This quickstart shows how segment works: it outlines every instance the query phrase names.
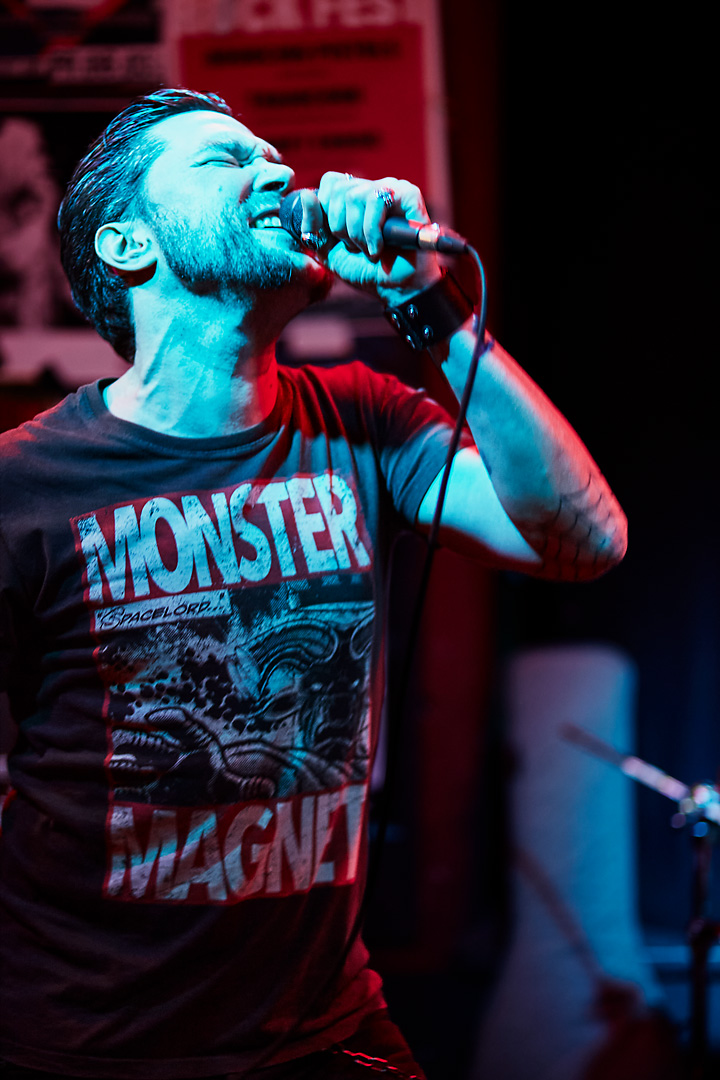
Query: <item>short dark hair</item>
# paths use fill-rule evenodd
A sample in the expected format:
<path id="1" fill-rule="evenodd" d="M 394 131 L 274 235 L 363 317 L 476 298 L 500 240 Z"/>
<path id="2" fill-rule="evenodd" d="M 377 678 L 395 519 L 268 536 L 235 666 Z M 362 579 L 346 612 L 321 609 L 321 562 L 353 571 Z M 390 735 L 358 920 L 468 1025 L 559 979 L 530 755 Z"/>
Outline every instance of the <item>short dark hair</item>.
<path id="1" fill-rule="evenodd" d="M 77 306 L 102 337 L 106 339 L 120 356 L 131 363 L 135 353 L 135 340 L 127 282 L 104 263 L 95 252 L 94 239 L 97 229 L 108 221 L 119 220 L 139 207 L 138 200 L 144 175 L 162 149 L 160 142 L 147 137 L 148 130 L 162 120 L 188 111 L 209 110 L 233 116 L 232 110 L 224 99 L 213 93 L 202 93 L 182 88 L 166 88 L 139 97 L 117 115 L 94 141 L 75 169 L 58 213 L 62 263 Z"/>

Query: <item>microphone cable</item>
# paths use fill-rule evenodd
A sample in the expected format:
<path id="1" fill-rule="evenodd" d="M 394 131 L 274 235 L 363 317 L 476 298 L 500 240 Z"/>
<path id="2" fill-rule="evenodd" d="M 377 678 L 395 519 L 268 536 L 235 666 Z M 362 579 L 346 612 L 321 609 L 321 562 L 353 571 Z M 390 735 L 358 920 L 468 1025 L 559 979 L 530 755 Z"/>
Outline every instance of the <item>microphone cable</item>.
<path id="1" fill-rule="evenodd" d="M 429 533 L 403 661 L 399 676 L 394 709 L 390 711 L 387 733 L 385 779 L 377 804 L 377 830 L 368 855 L 365 885 L 361 902 L 341 955 L 329 974 L 310 996 L 304 1007 L 289 1027 L 258 1058 L 251 1067 L 249 1076 L 274 1057 L 310 1015 L 318 1002 L 336 981 L 362 931 L 369 907 L 377 886 L 397 780 L 401 739 L 404 728 L 407 695 L 438 538 L 451 467 L 458 448 L 480 360 L 494 343 L 492 338 L 485 339 L 487 311 L 487 295 L 485 271 L 477 251 L 466 241 L 465 251 L 474 261 L 479 298 L 473 317 L 476 339 L 459 405 L 458 412 L 443 467 L 440 488 Z"/>

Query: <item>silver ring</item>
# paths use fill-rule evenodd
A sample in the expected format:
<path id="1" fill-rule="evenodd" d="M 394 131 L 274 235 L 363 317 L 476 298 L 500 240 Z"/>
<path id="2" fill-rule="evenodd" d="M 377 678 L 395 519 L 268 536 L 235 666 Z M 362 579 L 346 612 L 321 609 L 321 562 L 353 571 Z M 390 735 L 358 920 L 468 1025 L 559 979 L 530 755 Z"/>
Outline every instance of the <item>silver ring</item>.
<path id="1" fill-rule="evenodd" d="M 328 241 L 328 237 L 323 229 L 316 233 L 312 232 L 305 232 L 301 234 L 301 241 L 303 245 L 315 251 L 318 251 L 325 246 Z"/>
<path id="2" fill-rule="evenodd" d="M 383 188 L 375 189 L 374 194 L 375 198 L 381 200 L 386 208 L 389 209 L 394 205 L 395 199 L 395 194 L 393 190 L 387 186 Z"/>

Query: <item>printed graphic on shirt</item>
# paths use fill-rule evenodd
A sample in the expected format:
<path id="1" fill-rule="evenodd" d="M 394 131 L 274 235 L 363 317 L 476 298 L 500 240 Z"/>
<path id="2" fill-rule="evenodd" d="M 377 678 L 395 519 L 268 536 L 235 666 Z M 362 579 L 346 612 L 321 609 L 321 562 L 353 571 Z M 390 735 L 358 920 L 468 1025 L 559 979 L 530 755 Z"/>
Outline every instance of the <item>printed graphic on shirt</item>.
<path id="1" fill-rule="evenodd" d="M 368 786 L 364 784 L 348 784 L 337 790 L 313 793 L 284 800 L 255 801 L 211 808 L 159 807 L 113 804 L 109 820 L 110 863 L 105 883 L 105 894 L 115 899 L 139 902 L 221 904 L 236 903 L 250 897 L 278 897 L 306 891 L 317 885 L 344 885 L 356 880 Z"/>
<path id="2" fill-rule="evenodd" d="M 98 646 L 98 662 L 107 690 L 109 804 L 106 895 L 131 901 L 229 903 L 249 897 L 287 895 L 318 885 L 351 882 L 356 874 L 370 763 L 370 679 L 374 613 L 370 543 L 353 487 L 336 475 L 325 475 L 243 485 L 218 492 L 162 496 L 97 511 L 73 521 Z"/>
<path id="3" fill-rule="evenodd" d="M 371 564 L 371 545 L 353 488 L 339 474 L 327 472 L 317 476 L 297 476 L 284 481 L 246 483 L 216 492 L 155 497 L 101 510 L 72 520 L 83 565 L 86 599 L 93 612 L 93 630 L 98 633 L 140 625 L 229 613 L 228 589 L 240 585 L 248 587 L 341 572 L 368 570 Z"/>

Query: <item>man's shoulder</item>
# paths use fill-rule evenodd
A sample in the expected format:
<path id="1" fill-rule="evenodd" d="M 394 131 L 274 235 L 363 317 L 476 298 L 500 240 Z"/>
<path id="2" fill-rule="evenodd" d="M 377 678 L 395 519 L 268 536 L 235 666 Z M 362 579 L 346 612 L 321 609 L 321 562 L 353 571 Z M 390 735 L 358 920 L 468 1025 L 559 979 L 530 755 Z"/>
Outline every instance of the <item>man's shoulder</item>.
<path id="1" fill-rule="evenodd" d="M 21 461 L 27 457 L 35 456 L 45 450 L 52 452 L 54 447 L 60 444 L 68 432 L 77 430 L 81 405 L 82 393 L 85 388 L 81 387 L 78 391 L 72 392 L 55 404 L 14 428 L 0 432 L 0 467 L 16 468 Z"/>
<path id="2" fill-rule="evenodd" d="M 299 385 L 309 382 L 328 386 L 341 391 L 346 387 L 359 382 L 373 382 L 384 378 L 359 359 L 353 360 L 319 364 L 305 364 L 297 366 L 292 366 L 283 364 L 279 365 L 281 372 L 292 382 Z"/>
<path id="3" fill-rule="evenodd" d="M 395 376 L 376 370 L 361 360 L 352 360 L 338 363 L 317 365 L 309 364 L 296 367 L 280 365 L 282 375 L 292 387 L 294 392 L 302 396 L 326 396 L 339 406 L 346 402 L 356 405 L 363 403 L 381 403 L 388 394 L 400 390 L 403 386 Z"/>

